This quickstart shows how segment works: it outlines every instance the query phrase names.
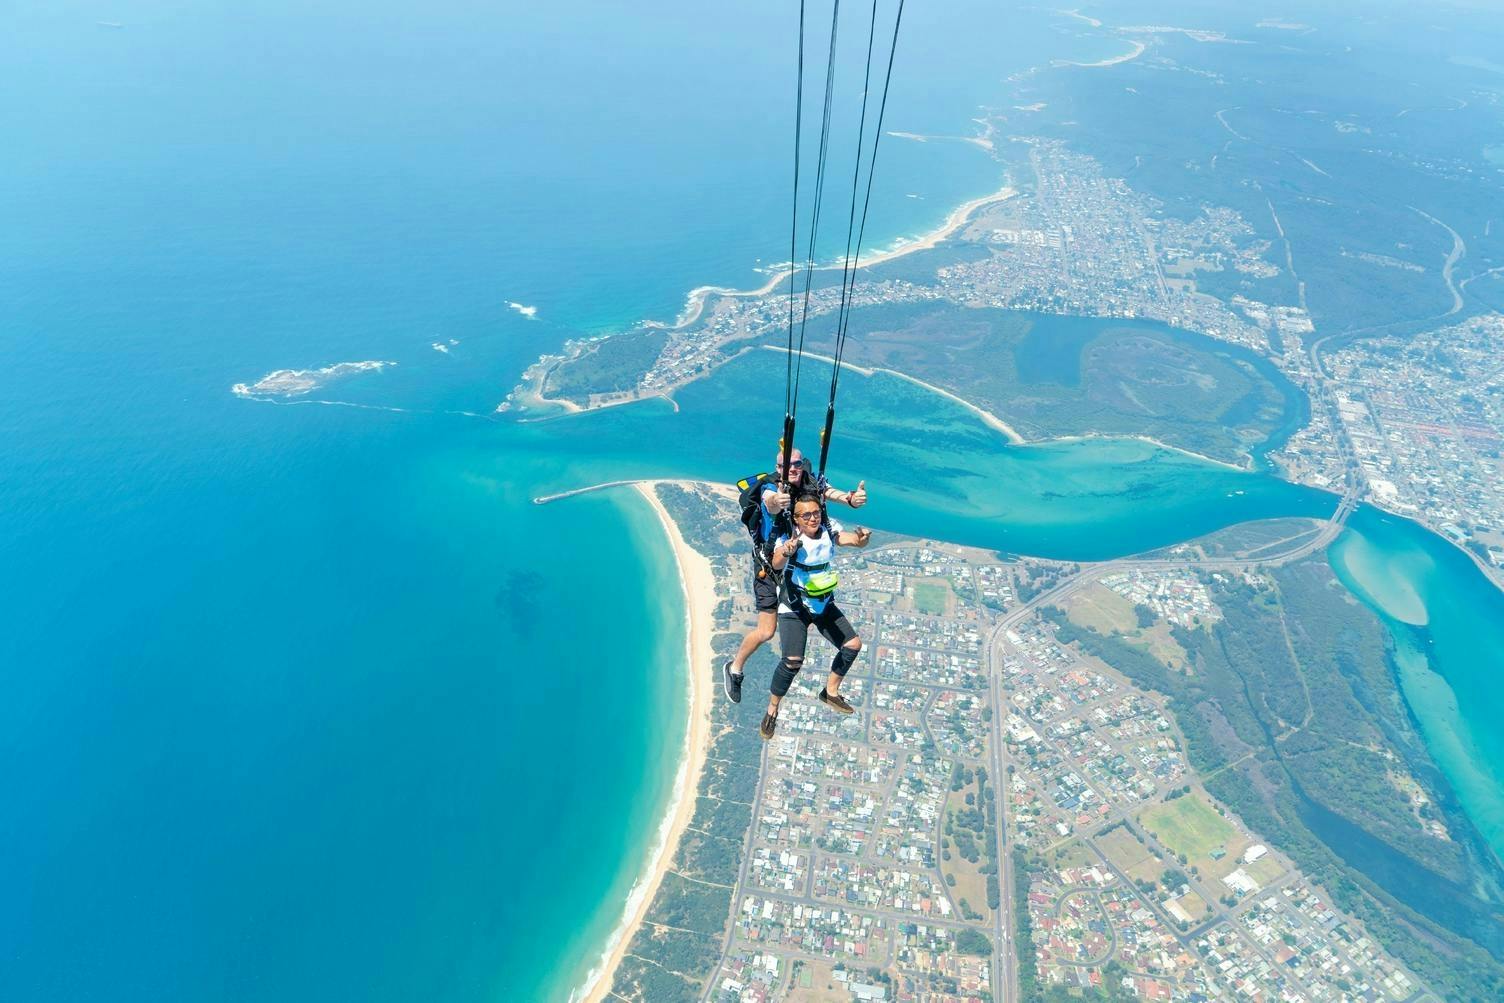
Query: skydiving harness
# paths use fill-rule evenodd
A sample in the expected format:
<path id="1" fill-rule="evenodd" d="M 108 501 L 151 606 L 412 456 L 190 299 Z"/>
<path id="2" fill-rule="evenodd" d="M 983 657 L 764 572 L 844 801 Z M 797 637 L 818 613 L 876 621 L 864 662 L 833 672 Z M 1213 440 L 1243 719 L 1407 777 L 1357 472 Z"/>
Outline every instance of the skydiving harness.
<path id="1" fill-rule="evenodd" d="M 800 0 L 797 64 L 792 210 L 791 214 L 786 353 L 785 414 L 780 448 L 785 479 L 791 464 L 804 345 L 811 298 L 819 222 L 825 184 L 841 0 L 834 0 L 830 29 L 821 124 L 807 242 L 802 262 L 803 284 L 797 348 L 794 339 L 796 279 L 800 271 L 798 251 L 806 16 L 806 0 Z M 820 500 L 822 531 L 830 532 L 824 495 L 828 485 L 825 475 L 835 416 L 835 405 L 848 330 L 861 247 L 868 215 L 877 156 L 905 0 L 898 0 L 880 101 L 869 152 L 866 125 L 876 31 L 878 0 L 872 0 L 858 133 L 851 188 L 827 410 L 821 434 L 819 464 L 811 485 Z M 763 528 L 762 491 L 776 475 L 764 472 L 738 481 L 743 523 L 753 543 L 760 579 L 771 573 L 771 539 L 795 533 L 789 511 L 779 512 L 765 538 Z M 826 565 L 814 570 L 804 593 L 816 598 L 834 591 L 836 578 Z M 866 176 L 859 221 L 856 210 L 865 158 Z M 829 575 L 828 583 L 823 577 L 813 590 L 815 575 Z M 786 478 L 780 487 L 788 490 Z"/>
<path id="2" fill-rule="evenodd" d="M 767 487 L 780 488 L 773 473 L 761 472 L 737 481 L 742 522 L 750 537 L 759 566 L 758 578 L 777 573 L 771 568 L 771 552 L 774 540 L 783 535 L 793 536 L 794 530 L 790 513 L 792 505 L 773 516 L 771 526 L 767 534 L 763 533 L 764 510 L 763 495 Z M 824 494 L 829 485 L 822 476 L 816 476 L 811 489 L 820 498 L 822 515 L 821 523 L 822 529 L 828 530 L 828 520 L 825 514 Z"/>
<path id="3" fill-rule="evenodd" d="M 806 564 L 790 558 L 785 566 L 783 580 L 786 601 L 790 596 L 803 598 L 822 599 L 832 596 L 839 584 L 839 575 L 830 569 L 830 561 L 816 564 Z M 802 586 L 795 583 L 793 576 L 789 573 L 791 569 L 797 569 L 807 573 L 806 583 Z M 822 531 L 827 533 L 832 532 L 828 526 L 822 524 Z"/>

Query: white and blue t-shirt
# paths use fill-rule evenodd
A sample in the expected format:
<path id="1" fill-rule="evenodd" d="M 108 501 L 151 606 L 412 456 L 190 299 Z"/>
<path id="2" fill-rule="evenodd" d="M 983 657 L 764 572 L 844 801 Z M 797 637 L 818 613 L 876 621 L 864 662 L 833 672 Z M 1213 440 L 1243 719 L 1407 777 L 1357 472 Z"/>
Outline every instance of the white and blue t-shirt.
<path id="1" fill-rule="evenodd" d="M 790 590 L 811 614 L 819 616 L 833 600 L 833 594 L 817 598 L 802 594 L 812 572 L 809 568 L 819 569 L 833 560 L 837 546 L 836 537 L 842 530 L 838 524 L 831 520 L 822 529 L 818 538 L 812 539 L 802 536 L 799 549 L 786 567 L 786 572 L 791 589 L 781 590 L 779 612 L 795 612 L 789 604 Z M 786 534 L 775 540 L 775 546 L 783 546 L 791 537 Z"/>

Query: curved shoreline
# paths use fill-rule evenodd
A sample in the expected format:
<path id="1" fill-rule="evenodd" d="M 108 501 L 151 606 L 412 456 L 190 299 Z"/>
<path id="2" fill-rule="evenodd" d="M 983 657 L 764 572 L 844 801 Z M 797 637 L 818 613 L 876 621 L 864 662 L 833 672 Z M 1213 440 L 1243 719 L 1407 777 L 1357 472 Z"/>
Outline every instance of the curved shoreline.
<path id="1" fill-rule="evenodd" d="M 913 238 L 897 238 L 891 248 L 875 252 L 863 261 L 858 248 L 855 265 L 858 269 L 873 267 L 919 251 L 932 250 L 963 227 L 973 213 L 983 206 L 1011 198 L 1019 193 L 1011 185 L 1005 184 L 997 191 L 965 202 L 953 209 L 939 227 Z M 685 305 L 672 324 L 651 320 L 642 322 L 641 327 L 654 330 L 675 331 L 686 329 L 700 318 L 711 296 L 746 298 L 757 298 L 771 294 L 781 283 L 798 272 L 799 268 L 791 265 L 779 269 L 759 288 L 747 290 L 711 285 L 697 286 L 687 294 Z M 644 398 L 628 397 L 601 405 L 582 406 L 566 399 L 546 396 L 546 382 L 553 369 L 580 356 L 578 349 L 575 354 L 555 361 L 534 379 L 526 395 L 526 405 L 532 407 L 559 407 L 563 413 L 522 419 L 528 421 L 551 419 L 633 402 Z M 843 267 L 840 262 L 814 266 L 814 271 L 828 271 Z M 667 397 L 674 387 L 669 387 L 663 393 L 651 395 Z M 496 410 L 505 410 L 506 402 Z"/>
<path id="2" fill-rule="evenodd" d="M 1012 198 L 1018 190 L 1005 183 L 998 191 L 967 201 L 951 211 L 939 227 L 913 238 L 897 238 L 890 248 L 874 252 L 864 260 L 860 255 L 860 248 L 854 258 L 854 264 L 857 269 L 873 267 L 919 251 L 932 249 L 961 228 L 975 211 L 983 206 Z M 779 270 L 761 287 L 751 290 L 741 290 L 711 285 L 696 287 L 688 295 L 685 307 L 672 326 L 650 321 L 647 325 L 658 329 L 681 330 L 697 321 L 711 295 L 753 298 L 768 295 L 784 281 L 799 271 L 798 267 L 786 267 Z M 829 271 L 844 267 L 844 261 L 814 266 L 813 271 Z"/>
<path id="3" fill-rule="evenodd" d="M 950 391 L 907 373 L 885 367 L 865 367 L 842 361 L 843 369 L 847 369 L 868 377 L 878 374 L 888 375 L 911 383 L 945 398 L 965 408 L 985 424 L 1005 436 L 1012 445 L 1045 445 L 1092 440 L 1136 440 L 1201 461 L 1239 472 L 1249 472 L 1248 468 L 1158 440 L 1146 435 L 1091 432 L 1031 440 L 1027 439 L 991 411 Z M 806 351 L 804 356 L 832 363 L 831 357 Z M 763 345 L 764 349 L 777 352 L 784 350 L 772 345 Z"/>
<path id="4" fill-rule="evenodd" d="M 650 505 L 668 539 L 678 568 L 686 613 L 686 663 L 690 677 L 689 719 L 671 797 L 659 826 L 655 848 L 630 892 L 621 919 L 608 940 L 599 961 L 591 969 L 583 985 L 569 994 L 571 1003 L 599 1003 L 608 996 L 617 969 L 641 926 L 677 851 L 681 839 L 694 814 L 698 787 L 710 745 L 710 714 L 713 689 L 711 674 L 715 579 L 709 560 L 687 544 L 674 520 L 653 491 L 658 483 L 682 483 L 673 481 L 647 480 L 627 483 Z"/>
<path id="5" fill-rule="evenodd" d="M 841 368 L 859 373 L 869 378 L 877 374 L 888 375 L 915 385 L 948 399 L 970 411 L 989 427 L 1000 433 L 1013 445 L 1025 445 L 1029 442 L 1009 425 L 988 410 L 950 391 L 903 372 L 886 367 L 872 366 L 863 366 L 843 361 Z M 827 355 L 806 351 L 803 356 L 832 364 L 835 360 Z M 784 350 L 775 345 L 762 345 L 765 350 L 780 352 Z"/>

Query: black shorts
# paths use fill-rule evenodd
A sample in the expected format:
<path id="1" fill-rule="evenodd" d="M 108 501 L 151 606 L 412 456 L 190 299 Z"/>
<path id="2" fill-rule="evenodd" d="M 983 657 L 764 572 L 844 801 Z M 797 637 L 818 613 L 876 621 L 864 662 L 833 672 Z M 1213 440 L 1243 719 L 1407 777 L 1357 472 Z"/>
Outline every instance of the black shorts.
<path id="1" fill-rule="evenodd" d="M 807 645 L 808 629 L 812 624 L 827 641 L 839 649 L 858 635 L 836 604 L 832 601 L 826 605 L 820 614 L 812 614 L 801 604 L 792 611 L 779 612 L 778 629 L 782 657 L 803 658 Z"/>
<path id="2" fill-rule="evenodd" d="M 755 601 L 755 607 L 758 613 L 773 613 L 777 611 L 779 599 L 778 575 L 767 568 L 767 565 L 754 555 L 752 559 L 753 593 Z"/>

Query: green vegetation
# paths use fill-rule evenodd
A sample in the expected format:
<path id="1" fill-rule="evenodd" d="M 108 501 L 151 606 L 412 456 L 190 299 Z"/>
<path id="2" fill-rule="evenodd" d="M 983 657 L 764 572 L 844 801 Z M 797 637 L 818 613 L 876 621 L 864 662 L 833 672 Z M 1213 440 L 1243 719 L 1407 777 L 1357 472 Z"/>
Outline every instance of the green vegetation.
<path id="1" fill-rule="evenodd" d="M 1073 623 L 1101 634 L 1119 637 L 1136 647 L 1144 649 L 1172 669 L 1184 668 L 1187 654 L 1175 640 L 1168 622 L 1161 623 L 1156 613 L 1150 607 L 1135 603 L 1099 583 L 1092 583 L 1071 596 L 1068 602 L 1069 615 Z"/>
<path id="2" fill-rule="evenodd" d="M 700 999 L 718 961 L 732 905 L 730 886 L 735 884 L 745 834 L 751 823 L 751 805 L 758 778 L 762 742 L 753 728 L 728 727 L 728 706 L 717 686 L 713 713 L 716 726 L 708 760 L 699 785 L 694 818 L 679 844 L 670 873 L 666 875 L 612 982 L 613 997 L 645 1003 L 686 1003 Z M 735 519 L 729 505 L 672 485 L 659 485 L 657 494 L 687 534 L 689 543 L 716 561 L 736 558 L 739 544 L 724 544 L 718 528 Z M 730 603 L 717 607 L 712 645 L 718 661 L 735 651 L 742 634 L 730 629 Z M 771 673 L 772 654 L 765 647 L 748 671 Z"/>
<path id="3" fill-rule="evenodd" d="M 1449 999 L 1504 999 L 1504 966 L 1474 941 L 1502 942 L 1495 903 L 1475 896 L 1498 884 L 1498 867 L 1460 810 L 1406 713 L 1384 645 L 1387 635 L 1370 610 L 1350 600 L 1322 559 L 1314 558 L 1279 569 L 1259 588 L 1226 579 L 1214 583 L 1214 597 L 1225 617 L 1209 631 L 1176 631 L 1176 638 L 1193 659 L 1193 673 L 1177 674 L 1143 650 L 1078 626 L 1057 609 L 1046 610 L 1062 643 L 1074 642 L 1144 685 L 1167 695 L 1187 742 L 1187 754 L 1212 794 L 1233 809 L 1253 831 L 1288 854 L 1307 875 L 1328 890 L 1339 907 L 1357 916 L 1385 946 Z M 1455 838 L 1450 842 L 1428 834 L 1388 776 L 1393 770 L 1408 774 L 1426 790 Z M 1200 803 L 1199 797 L 1182 797 L 1150 809 L 1158 813 Z M 1382 885 L 1348 860 L 1357 860 L 1383 878 Z"/>
<path id="4" fill-rule="evenodd" d="M 920 614 L 942 616 L 947 613 L 951 590 L 945 582 L 917 582 L 913 587 L 915 608 Z"/>
<path id="5" fill-rule="evenodd" d="M 1144 812 L 1141 817 L 1142 823 L 1173 852 L 1192 860 L 1207 859 L 1212 851 L 1223 847 L 1237 835 L 1230 823 L 1219 815 L 1200 797 L 1185 797 L 1162 803 Z"/>
<path id="6" fill-rule="evenodd" d="M 1311 519 L 1282 518 L 1256 521 L 1233 526 L 1193 541 L 1190 545 L 1209 557 L 1223 557 L 1247 554 L 1257 556 L 1277 550 L 1292 549 L 1321 531 L 1321 524 Z"/>
<path id="7" fill-rule="evenodd" d="M 1036 596 L 1053 588 L 1066 576 L 1074 573 L 1079 570 L 1079 565 L 1059 565 L 1030 561 L 1025 561 L 1019 568 L 1016 584 L 1016 592 L 1020 602 L 1028 602 Z"/>
<path id="8" fill-rule="evenodd" d="M 854 364 L 887 367 L 936 384 L 996 414 L 1029 440 L 1084 434 L 1143 435 L 1227 461 L 1239 461 L 1253 446 L 1284 434 L 1307 406 L 1302 393 L 1264 361 L 1239 348 L 1153 322 L 1064 316 L 927 303 L 875 306 L 857 310 L 854 320 L 868 334 L 849 345 L 848 357 Z"/>
<path id="9" fill-rule="evenodd" d="M 993 950 L 993 946 L 990 939 L 980 931 L 970 928 L 964 928 L 956 934 L 955 943 L 956 949 L 959 953 L 979 956 L 990 956 Z"/>
<path id="10" fill-rule="evenodd" d="M 957 806 L 955 796 L 950 797 L 942 843 L 942 867 L 950 884 L 950 878 L 957 877 L 962 891 L 980 893 L 984 891 L 988 909 L 995 910 L 1000 906 L 1000 889 L 997 876 L 997 841 L 995 824 L 994 791 L 987 785 L 988 775 L 985 768 L 979 766 L 974 771 L 968 768 L 953 775 L 952 791 L 959 792 L 974 779 L 977 791 L 965 793 L 961 806 Z M 963 900 L 963 914 L 980 919 L 986 914 L 976 912 Z M 965 781 L 956 787 L 958 780 Z"/>
<path id="11" fill-rule="evenodd" d="M 570 400 L 581 405 L 585 404 L 591 394 L 624 391 L 635 388 L 642 377 L 657 360 L 667 340 L 667 334 L 661 330 L 645 328 L 603 338 L 591 343 L 578 357 L 561 363 L 549 376 L 544 387 L 545 396 Z"/>
<path id="12" fill-rule="evenodd" d="M 1040 982 L 1028 905 L 1032 873 L 1048 871 L 1043 860 L 1021 848 L 1013 849 L 1014 874 L 1014 921 L 1019 999 L 1027 1003 L 1074 1003 L 1084 1000 L 1094 1003 L 1136 1003 L 1138 997 L 1121 986 L 1127 972 L 1117 960 L 1109 961 L 1103 970 L 1103 987 L 1089 994 L 1058 986 L 1045 986 Z"/>

